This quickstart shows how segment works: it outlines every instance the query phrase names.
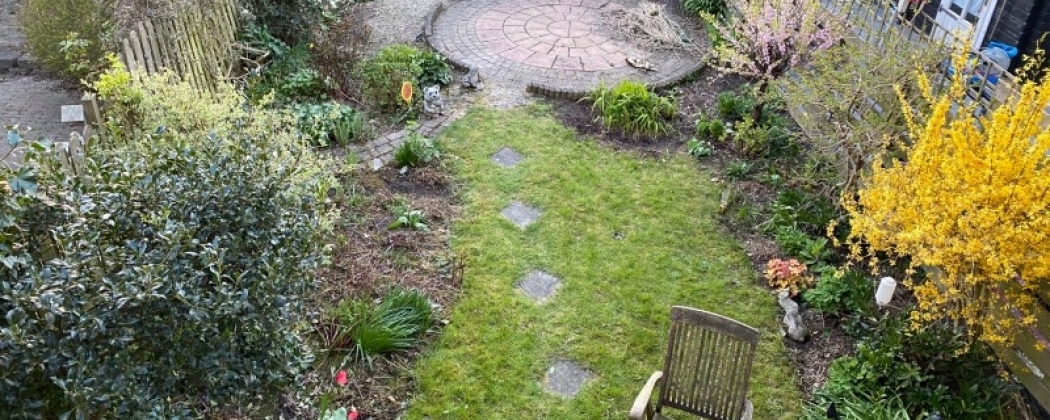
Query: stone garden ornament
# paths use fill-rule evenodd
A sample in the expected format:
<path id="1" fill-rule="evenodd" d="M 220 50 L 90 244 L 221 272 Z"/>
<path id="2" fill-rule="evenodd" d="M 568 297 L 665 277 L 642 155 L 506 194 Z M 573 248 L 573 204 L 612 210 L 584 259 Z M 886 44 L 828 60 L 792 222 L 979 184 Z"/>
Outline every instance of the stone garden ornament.
<path id="1" fill-rule="evenodd" d="M 440 91 L 440 85 L 433 85 L 435 86 L 425 87 L 423 93 L 423 107 L 424 115 L 429 118 L 445 114 L 447 105 Z"/>

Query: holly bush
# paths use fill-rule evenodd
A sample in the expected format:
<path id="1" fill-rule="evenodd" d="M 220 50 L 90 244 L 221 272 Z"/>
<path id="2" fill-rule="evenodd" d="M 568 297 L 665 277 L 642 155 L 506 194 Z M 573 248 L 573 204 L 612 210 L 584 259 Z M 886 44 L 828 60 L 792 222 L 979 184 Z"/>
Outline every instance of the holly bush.
<path id="1" fill-rule="evenodd" d="M 229 131 L 223 135 L 167 132 L 139 139 L 150 147 L 92 147 L 75 171 L 63 168 L 43 144 L 35 144 L 21 170 L 0 167 L 0 411 L 22 418 L 109 418 L 182 417 L 198 408 L 265 399 L 290 382 L 309 361 L 310 353 L 300 338 L 303 294 L 312 287 L 314 270 L 326 262 L 326 249 L 321 240 L 327 217 L 323 200 L 327 180 L 318 172 L 306 177 L 299 165 L 310 153 L 306 147 L 258 132 Z M 17 145 L 21 137 L 12 129 L 7 140 Z"/>

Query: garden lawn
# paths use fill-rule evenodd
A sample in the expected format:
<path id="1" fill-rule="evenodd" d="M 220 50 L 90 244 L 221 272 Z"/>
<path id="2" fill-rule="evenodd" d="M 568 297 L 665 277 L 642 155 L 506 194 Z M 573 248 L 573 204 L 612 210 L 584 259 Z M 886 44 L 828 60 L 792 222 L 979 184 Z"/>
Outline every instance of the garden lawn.
<path id="1" fill-rule="evenodd" d="M 576 139 L 575 133 L 559 124 L 545 108 L 536 106 L 512 111 L 475 109 L 448 130 L 441 141 L 464 188 L 464 217 L 454 226 L 452 247 L 465 268 L 462 294 L 438 343 L 419 362 L 416 373 L 420 387 L 409 411 L 408 419 L 625 419 L 633 400 L 651 372 L 662 369 L 671 305 L 685 305 L 719 313 L 761 329 L 762 334 L 750 387 L 757 419 L 798 419 L 801 398 L 777 332 L 774 296 L 754 282 L 757 277 L 738 243 L 724 231 L 717 220 L 719 187 L 686 156 L 645 158 Z M 545 392 L 542 382 L 547 368 L 560 358 L 575 361 L 596 374 L 574 398 L 564 398 Z M 531 270 L 541 270 L 559 277 L 563 283 L 551 300 L 539 306 L 513 286 Z M 538 222 L 523 231 L 499 214 L 514 199 L 544 210 Z M 505 170 L 489 159 L 502 146 L 510 146 L 526 157 L 518 166 Z"/>

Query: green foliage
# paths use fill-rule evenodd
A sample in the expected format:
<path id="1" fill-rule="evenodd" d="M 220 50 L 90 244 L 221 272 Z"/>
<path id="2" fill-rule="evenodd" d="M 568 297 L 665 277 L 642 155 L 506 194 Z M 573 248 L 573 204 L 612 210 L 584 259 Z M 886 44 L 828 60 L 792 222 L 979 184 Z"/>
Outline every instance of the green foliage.
<path id="1" fill-rule="evenodd" d="M 832 201 L 822 194 L 813 193 L 801 188 L 786 188 L 779 191 L 776 201 L 771 205 L 772 213 L 771 217 L 764 226 L 765 230 L 769 232 L 775 232 L 786 227 L 795 228 L 810 235 L 824 236 L 831 221 L 838 219 L 841 215 L 841 211 Z"/>
<path id="2" fill-rule="evenodd" d="M 713 152 L 712 145 L 707 141 L 703 141 L 693 138 L 687 143 L 688 153 L 693 156 L 698 158 L 703 157 L 710 156 Z"/>
<path id="3" fill-rule="evenodd" d="M 866 395 L 859 395 L 852 393 L 847 393 L 839 398 L 836 402 L 836 409 L 840 416 L 841 420 L 909 420 L 913 419 L 920 420 L 928 418 L 924 416 L 913 417 L 908 413 L 907 408 L 899 396 L 893 395 L 880 398 L 876 398 Z M 817 403 L 811 403 L 804 410 L 802 420 L 828 420 L 827 407 Z"/>
<path id="4" fill-rule="evenodd" d="M 412 209 L 404 202 L 400 202 L 393 207 L 392 211 L 394 219 L 388 226 L 389 230 L 397 229 L 402 227 L 406 227 L 418 231 L 429 231 L 428 225 L 424 222 L 425 214 L 422 210 Z"/>
<path id="5" fill-rule="evenodd" d="M 629 80 L 624 80 L 612 88 L 607 88 L 604 83 L 600 84 L 586 99 L 593 102 L 592 110 L 597 112 L 596 121 L 600 122 L 607 128 L 618 128 L 629 134 L 636 136 L 654 136 L 669 133 L 673 128 L 669 120 L 674 117 L 677 112 L 677 107 L 672 98 L 663 97 L 649 90 L 643 83 Z"/>
<path id="6" fill-rule="evenodd" d="M 42 67 L 76 81 L 87 78 L 98 63 L 102 63 L 112 36 L 114 2 L 111 0 L 25 0 L 19 16 L 22 32 L 25 36 L 27 49 Z"/>
<path id="7" fill-rule="evenodd" d="M 1001 412 L 1015 386 L 1008 384 L 998 375 L 988 349 L 978 344 L 968 344 L 960 330 L 945 324 L 934 324 L 917 331 L 910 329 L 906 310 L 902 315 L 887 315 L 870 324 L 861 323 L 852 333 L 860 339 L 856 355 L 835 360 L 828 371 L 828 381 L 818 393 L 820 400 L 826 402 L 847 400 L 857 395 L 870 396 L 873 401 L 898 396 L 911 415 L 918 418 L 937 412 L 945 419 L 975 420 L 993 418 Z"/>
<path id="8" fill-rule="evenodd" d="M 703 113 L 698 115 L 696 123 L 696 134 L 698 138 L 707 139 L 722 139 L 726 132 L 725 124 L 721 120 L 715 119 L 710 119 Z"/>
<path id="9" fill-rule="evenodd" d="M 17 173 L 0 166 L 0 201 L 5 217 L 0 218 L 0 250 L 5 268 L 0 271 L 0 340 L 0 410 L 21 418 L 58 418 L 67 413 L 77 418 L 169 418 L 189 416 L 204 401 L 218 406 L 272 394 L 290 384 L 308 361 L 308 350 L 299 338 L 303 295 L 311 289 L 316 269 L 327 261 L 321 238 L 327 218 L 320 191 L 327 191 L 328 179 L 295 163 L 311 161 L 310 151 L 283 137 L 234 130 L 218 135 L 164 133 L 132 140 L 128 145 L 94 143 L 73 176 L 51 154 L 28 154 L 24 169 Z"/>
<path id="10" fill-rule="evenodd" d="M 93 42 L 81 37 L 76 32 L 72 32 L 67 35 L 66 39 L 59 44 L 59 51 L 62 55 L 64 60 L 67 65 L 64 74 L 69 77 L 77 80 L 89 87 L 108 66 L 108 60 L 104 57 L 94 57 L 92 50 Z"/>
<path id="11" fill-rule="evenodd" d="M 794 227 L 786 226 L 775 231 L 774 240 L 786 254 L 803 262 L 808 266 L 815 267 L 819 267 L 833 260 L 834 254 L 828 245 L 829 241 L 823 237 L 813 237 L 806 233 Z"/>
<path id="12" fill-rule="evenodd" d="M 366 137 L 369 133 L 365 120 L 360 114 L 348 106 L 334 101 L 320 103 L 304 104 L 294 104 L 291 109 L 297 120 L 297 127 L 304 138 L 309 144 L 320 147 L 326 147 L 334 143 L 343 146 Z"/>
<path id="13" fill-rule="evenodd" d="M 805 128 L 804 133 L 812 151 L 835 163 L 835 177 L 827 184 L 842 189 L 850 190 L 855 186 L 861 170 L 887 145 L 887 139 L 891 146 L 900 142 L 907 128 L 896 88 L 901 87 L 907 101 L 922 109 L 918 91 L 914 83 L 915 69 L 934 69 L 947 55 L 937 44 L 915 43 L 897 32 L 882 34 L 877 46 L 858 38 L 849 38 L 831 49 L 815 53 L 809 65 L 797 68 L 796 76 L 778 81 L 785 99 L 795 107 L 802 107 L 808 111 L 797 115 L 799 124 Z"/>
<path id="14" fill-rule="evenodd" d="M 331 87 L 331 83 L 317 71 L 311 68 L 301 68 L 282 76 L 276 86 L 276 92 L 279 97 L 294 101 L 314 101 L 323 99 L 327 96 L 327 92 Z"/>
<path id="15" fill-rule="evenodd" d="M 410 167 L 417 166 L 428 163 L 440 157 L 440 151 L 436 144 L 431 140 L 417 133 L 413 132 L 408 137 L 394 152 L 393 158 L 398 167 Z"/>
<path id="16" fill-rule="evenodd" d="M 362 62 L 358 70 L 364 95 L 383 111 L 390 112 L 406 111 L 412 109 L 413 105 L 404 101 L 400 95 L 400 90 L 403 83 L 408 81 L 418 87 L 419 79 L 423 72 L 421 55 L 422 51 L 417 48 L 407 45 L 392 45 L 381 49 L 372 57 Z"/>
<path id="17" fill-rule="evenodd" d="M 324 2 L 313 0 L 247 0 L 244 4 L 251 12 L 254 17 L 248 23 L 256 26 L 269 27 L 276 38 L 290 45 L 304 44 L 310 41 L 311 29 L 321 23 L 325 17 Z"/>
<path id="18" fill-rule="evenodd" d="M 272 92 L 276 94 L 277 102 L 288 103 L 322 101 L 328 97 L 328 92 L 335 87 L 332 81 L 311 67 L 310 51 L 307 43 L 297 44 L 293 47 L 271 34 L 269 28 L 262 26 L 249 26 L 241 34 L 242 41 L 250 47 L 269 52 L 267 65 L 258 73 L 249 76 L 246 91 L 249 97 L 257 101 Z"/>
<path id="19" fill-rule="evenodd" d="M 745 95 L 732 91 L 720 92 L 717 97 L 716 104 L 719 115 L 723 118 L 731 122 L 740 121 L 750 114 L 754 106 L 754 99 L 749 95 Z"/>
<path id="20" fill-rule="evenodd" d="M 874 292 L 874 283 L 862 272 L 854 270 L 848 270 L 840 276 L 836 275 L 834 270 L 825 270 L 820 276 L 815 286 L 803 292 L 801 297 L 813 308 L 825 314 L 842 316 L 853 314 L 858 314 L 862 316 L 871 316 L 875 313 Z"/>
<path id="21" fill-rule="evenodd" d="M 682 9 L 688 14 L 694 16 L 698 16 L 702 14 L 707 14 L 719 19 L 725 18 L 728 12 L 728 7 L 725 0 L 683 0 L 681 4 Z"/>
<path id="22" fill-rule="evenodd" d="M 426 50 L 418 52 L 416 60 L 421 71 L 416 79 L 416 86 L 423 87 L 428 87 L 436 85 L 444 86 L 451 82 L 452 78 L 451 67 L 442 55 L 433 51 Z"/>
<path id="23" fill-rule="evenodd" d="M 725 172 L 726 177 L 736 180 L 743 180 L 748 178 L 755 168 L 755 164 L 745 161 L 740 160 L 729 163 L 726 167 Z"/>
<path id="24" fill-rule="evenodd" d="M 769 134 L 769 130 L 762 126 L 754 123 L 754 121 L 748 116 L 741 121 L 735 124 L 732 129 L 729 138 L 734 149 L 745 156 L 750 157 L 763 157 L 767 155 L 770 150 L 771 144 L 771 140 Z"/>
<path id="25" fill-rule="evenodd" d="M 359 360 L 371 362 L 374 356 L 412 348 L 418 341 L 421 335 L 429 329 L 434 320 L 432 305 L 428 298 L 420 292 L 412 290 L 395 289 L 386 295 L 377 306 L 365 301 L 343 301 L 335 311 L 335 317 L 338 324 L 338 331 L 330 349 L 334 351 L 348 351 Z"/>

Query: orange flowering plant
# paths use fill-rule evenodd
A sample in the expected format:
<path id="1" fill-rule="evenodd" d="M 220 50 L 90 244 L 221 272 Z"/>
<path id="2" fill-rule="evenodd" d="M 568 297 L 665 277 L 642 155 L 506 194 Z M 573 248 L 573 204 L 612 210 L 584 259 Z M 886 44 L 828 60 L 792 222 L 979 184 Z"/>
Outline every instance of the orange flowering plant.
<path id="1" fill-rule="evenodd" d="M 806 265 L 794 259 L 786 260 L 774 259 L 767 262 L 766 269 L 764 275 L 770 287 L 776 290 L 788 290 L 792 297 L 796 296 L 801 290 L 809 287 L 813 284 L 813 280 L 808 274 Z"/>
<path id="2" fill-rule="evenodd" d="M 958 70 L 949 80 L 940 80 L 923 73 L 916 74 L 917 82 L 930 108 L 925 115 L 906 115 L 910 136 L 902 158 L 882 157 L 865 178 L 857 194 L 843 199 L 851 223 L 850 246 L 852 256 L 867 259 L 873 268 L 879 263 L 878 254 L 894 259 L 909 256 L 905 286 L 913 291 L 918 304 L 911 317 L 915 327 L 946 318 L 967 325 L 971 336 L 992 344 L 1008 342 L 1017 329 L 1035 324 L 1036 296 L 1031 292 L 1050 281 L 1050 145 L 1050 137 L 1045 110 L 1050 102 L 1050 75 L 1035 76 L 1037 59 L 1029 59 L 1020 74 L 1033 77 L 1020 77 L 1016 94 L 993 110 L 978 109 L 971 98 L 974 94 L 966 73 Z M 967 68 L 964 50 L 953 59 L 955 70 Z M 937 274 L 923 279 L 911 278 L 919 266 Z"/>

